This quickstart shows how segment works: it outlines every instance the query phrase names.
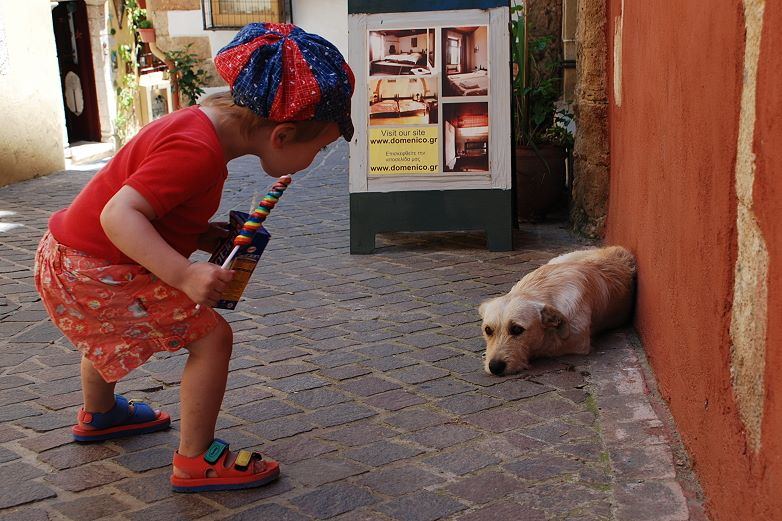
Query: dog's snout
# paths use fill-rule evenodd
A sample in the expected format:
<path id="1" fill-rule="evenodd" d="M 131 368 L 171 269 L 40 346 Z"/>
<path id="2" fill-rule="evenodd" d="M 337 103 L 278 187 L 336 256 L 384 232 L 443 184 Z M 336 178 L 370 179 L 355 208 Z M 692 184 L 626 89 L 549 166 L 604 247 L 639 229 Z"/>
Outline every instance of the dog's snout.
<path id="1" fill-rule="evenodd" d="M 502 360 L 495 359 L 490 361 L 489 365 L 489 369 L 492 374 L 499 376 L 503 374 L 506 368 L 506 362 Z"/>

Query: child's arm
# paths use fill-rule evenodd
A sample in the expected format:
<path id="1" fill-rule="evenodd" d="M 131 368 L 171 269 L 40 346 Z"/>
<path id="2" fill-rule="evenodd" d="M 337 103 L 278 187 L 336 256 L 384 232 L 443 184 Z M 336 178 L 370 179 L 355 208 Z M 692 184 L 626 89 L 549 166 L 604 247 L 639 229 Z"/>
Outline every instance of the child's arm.
<path id="1" fill-rule="evenodd" d="M 128 186 L 123 186 L 107 203 L 100 216 L 101 225 L 111 242 L 126 255 L 140 264 L 168 284 L 184 292 L 196 303 L 208 306 L 216 304 L 227 284 L 232 279 L 233 273 L 214 264 L 202 262 L 192 263 L 173 248 L 161 237 L 150 221 L 156 217 L 152 206 L 139 192 Z"/>

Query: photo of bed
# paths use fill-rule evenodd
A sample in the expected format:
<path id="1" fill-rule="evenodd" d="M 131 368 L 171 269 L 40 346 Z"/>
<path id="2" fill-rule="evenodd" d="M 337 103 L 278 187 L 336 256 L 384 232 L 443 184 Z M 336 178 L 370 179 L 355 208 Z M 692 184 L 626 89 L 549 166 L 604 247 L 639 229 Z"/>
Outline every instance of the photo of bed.
<path id="1" fill-rule="evenodd" d="M 369 125 L 374 126 L 384 125 L 429 124 L 438 124 L 438 97 L 436 89 L 437 79 L 433 77 L 395 77 L 369 80 Z"/>
<path id="2" fill-rule="evenodd" d="M 473 103 L 447 103 L 443 105 L 443 136 L 444 172 L 489 172 L 489 155 L 488 151 L 489 135 L 488 102 L 475 102 Z"/>
<path id="3" fill-rule="evenodd" d="M 401 75 L 430 75 L 434 66 L 435 33 L 434 29 L 410 29 L 406 30 L 369 31 L 369 76 L 388 75 L 396 76 Z"/>
<path id="4" fill-rule="evenodd" d="M 443 96 L 483 96 L 488 95 L 489 78 L 488 63 L 488 31 L 486 26 L 443 28 L 441 35 L 441 43 L 443 78 Z"/>

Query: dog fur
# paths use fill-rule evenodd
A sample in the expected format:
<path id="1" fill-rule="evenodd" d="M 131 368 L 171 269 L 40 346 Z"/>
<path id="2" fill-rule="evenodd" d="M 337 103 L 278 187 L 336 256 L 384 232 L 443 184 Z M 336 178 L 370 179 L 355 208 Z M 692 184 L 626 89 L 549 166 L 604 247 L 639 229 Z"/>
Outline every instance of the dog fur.
<path id="1" fill-rule="evenodd" d="M 573 354 L 588 354 L 591 349 L 591 337 L 599 332 L 620 326 L 629 320 L 634 303 L 636 263 L 632 253 L 618 246 L 571 252 L 557 257 L 525 276 L 505 295 L 483 302 L 479 308 L 486 347 L 484 366 L 487 373 L 498 375 L 511 374 L 529 368 L 529 362 L 532 358 Z"/>

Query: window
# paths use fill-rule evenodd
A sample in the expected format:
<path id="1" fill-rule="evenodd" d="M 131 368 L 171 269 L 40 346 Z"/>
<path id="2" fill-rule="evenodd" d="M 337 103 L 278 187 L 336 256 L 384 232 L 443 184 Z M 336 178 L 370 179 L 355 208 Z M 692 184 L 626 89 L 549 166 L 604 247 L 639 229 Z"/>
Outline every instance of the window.
<path id="1" fill-rule="evenodd" d="M 287 19 L 284 0 L 201 0 L 205 29 L 230 28 L 240 28 L 249 23 L 256 22 L 283 22 Z"/>
<path id="2" fill-rule="evenodd" d="M 459 39 L 452 38 L 448 38 L 447 65 L 459 65 L 460 61 L 460 43 Z"/>

